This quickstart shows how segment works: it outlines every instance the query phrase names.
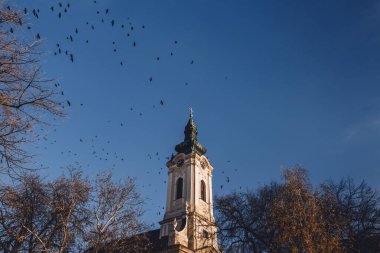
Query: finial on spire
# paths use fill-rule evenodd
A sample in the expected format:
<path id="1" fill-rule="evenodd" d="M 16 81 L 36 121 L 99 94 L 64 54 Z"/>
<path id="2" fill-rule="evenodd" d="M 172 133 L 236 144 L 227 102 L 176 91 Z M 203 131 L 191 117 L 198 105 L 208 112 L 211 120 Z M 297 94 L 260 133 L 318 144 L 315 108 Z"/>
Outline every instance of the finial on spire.
<path id="1" fill-rule="evenodd" d="M 189 113 L 191 120 L 193 117 L 193 111 L 192 107 L 189 107 Z"/>

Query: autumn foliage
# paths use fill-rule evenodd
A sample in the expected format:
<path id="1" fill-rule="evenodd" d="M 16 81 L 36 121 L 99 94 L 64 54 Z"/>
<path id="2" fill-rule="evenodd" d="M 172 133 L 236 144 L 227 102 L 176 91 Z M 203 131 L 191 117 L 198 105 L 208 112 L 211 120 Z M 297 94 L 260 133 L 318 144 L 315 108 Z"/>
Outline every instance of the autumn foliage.
<path id="1" fill-rule="evenodd" d="M 313 253 L 368 252 L 375 253 L 380 251 L 380 201 L 379 194 L 363 182 L 356 186 L 352 179 L 342 179 L 338 184 L 331 181 L 325 182 L 314 190 L 310 183 L 308 175 L 304 169 L 298 167 L 284 170 L 282 183 L 273 182 L 259 188 L 255 191 L 241 192 L 234 192 L 224 196 L 216 197 L 216 219 L 219 231 L 218 236 L 226 252 L 283 253 Z"/>

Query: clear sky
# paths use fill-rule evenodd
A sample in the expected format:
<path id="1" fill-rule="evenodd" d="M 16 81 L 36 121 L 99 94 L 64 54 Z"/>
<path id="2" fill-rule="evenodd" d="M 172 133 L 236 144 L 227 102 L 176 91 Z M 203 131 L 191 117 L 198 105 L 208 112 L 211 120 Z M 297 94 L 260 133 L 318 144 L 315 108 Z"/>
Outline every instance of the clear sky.
<path id="1" fill-rule="evenodd" d="M 38 19 L 29 15 L 33 32 L 40 34 L 44 41 L 43 63 L 46 76 L 56 79 L 64 93 L 63 99 L 69 99 L 68 116 L 46 130 L 47 138 L 35 145 L 36 161 L 50 168 L 43 172 L 50 176 L 61 175 L 64 166 L 78 162 L 91 177 L 103 169 L 112 168 L 117 178 L 136 176 L 142 195 L 147 198 L 147 222 L 158 222 L 162 217 L 166 194 L 166 158 L 174 152 L 174 146 L 182 141 L 184 128 L 188 117 L 188 107 L 192 106 L 199 132 L 198 139 L 208 150 L 207 155 L 214 166 L 214 193 L 223 195 L 234 189 L 251 189 L 279 178 L 282 168 L 299 164 L 309 171 L 315 185 L 329 178 L 336 179 L 349 176 L 358 181 L 365 179 L 371 186 L 380 189 L 380 1 L 312 1 L 194 0 L 190 1 L 176 0 L 95 0 L 60 1 L 64 7 L 59 7 L 59 1 L 35 0 L 18 0 L 13 2 L 21 8 L 27 7 L 30 14 L 33 8 L 40 10 Z M 65 52 L 74 56 L 74 64 Z M 62 50 L 59 55 L 57 42 Z"/>

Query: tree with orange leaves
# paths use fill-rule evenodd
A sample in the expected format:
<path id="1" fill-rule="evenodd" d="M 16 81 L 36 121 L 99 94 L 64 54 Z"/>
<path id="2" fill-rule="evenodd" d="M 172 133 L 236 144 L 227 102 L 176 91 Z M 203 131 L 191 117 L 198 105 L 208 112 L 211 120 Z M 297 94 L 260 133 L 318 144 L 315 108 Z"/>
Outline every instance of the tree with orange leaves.
<path id="1" fill-rule="evenodd" d="M 275 238 L 271 246 L 271 252 L 278 252 L 301 253 L 318 253 L 322 252 L 327 253 L 333 253 L 343 252 L 343 233 L 341 224 L 335 218 L 327 222 L 327 218 L 336 216 L 333 205 L 326 205 L 326 200 L 322 201 L 314 194 L 307 174 L 304 169 L 298 167 L 293 169 L 285 169 L 283 175 L 285 181 L 273 203 L 270 215 L 271 225 L 275 231 Z"/>

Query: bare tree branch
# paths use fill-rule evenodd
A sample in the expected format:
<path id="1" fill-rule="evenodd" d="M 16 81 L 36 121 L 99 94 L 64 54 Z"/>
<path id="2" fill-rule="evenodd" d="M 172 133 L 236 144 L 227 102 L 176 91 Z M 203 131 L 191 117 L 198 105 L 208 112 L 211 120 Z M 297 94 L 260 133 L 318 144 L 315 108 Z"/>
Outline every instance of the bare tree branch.
<path id="1" fill-rule="evenodd" d="M 4 7 L 4 1 L 0 1 L 0 109 L 0 173 L 8 173 L 9 175 L 23 168 L 27 168 L 27 164 L 32 156 L 26 149 L 25 144 L 29 143 L 35 140 L 37 135 L 34 131 L 36 125 L 47 123 L 47 116 L 62 116 L 63 112 L 62 107 L 57 99 L 55 87 L 50 80 L 43 78 L 40 61 L 40 57 L 41 53 L 37 50 L 42 41 L 38 40 L 26 39 L 22 33 L 25 29 L 24 20 L 26 17 L 19 11 Z"/>

